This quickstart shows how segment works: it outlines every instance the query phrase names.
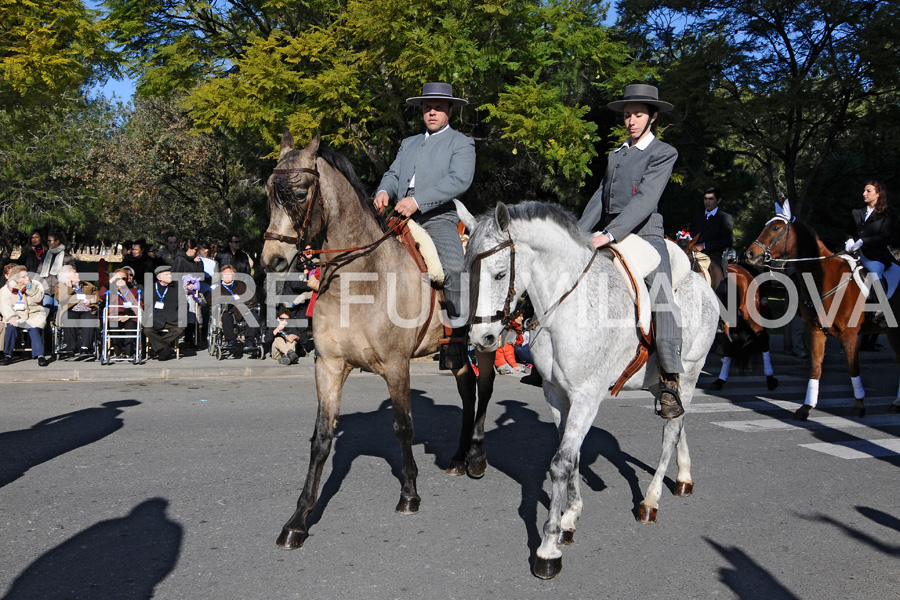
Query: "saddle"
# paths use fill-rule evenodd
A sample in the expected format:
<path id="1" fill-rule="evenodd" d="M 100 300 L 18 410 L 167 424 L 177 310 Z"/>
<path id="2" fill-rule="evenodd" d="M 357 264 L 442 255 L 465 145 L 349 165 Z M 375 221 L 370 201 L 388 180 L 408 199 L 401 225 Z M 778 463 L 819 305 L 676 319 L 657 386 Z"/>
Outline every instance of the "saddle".
<path id="1" fill-rule="evenodd" d="M 603 250 L 613 256 L 613 263 L 625 281 L 630 295 L 638 311 L 637 320 L 641 330 L 645 335 L 650 335 L 651 307 L 649 291 L 644 280 L 659 264 L 661 259 L 655 249 L 648 242 L 636 235 L 630 233 L 620 241 L 611 244 L 611 248 Z M 673 289 L 676 289 L 691 272 L 690 260 L 680 247 L 670 240 L 666 240 L 666 245 L 669 255 Z"/>
<path id="2" fill-rule="evenodd" d="M 867 300 L 871 300 L 875 299 L 873 294 L 872 287 L 868 282 L 866 277 L 868 271 L 857 258 L 849 254 L 841 254 L 840 256 L 847 262 L 851 270 L 854 283 L 858 286 Z M 892 262 L 890 268 L 885 270 L 883 277 L 887 284 L 886 293 L 887 299 L 890 300 L 900 284 L 900 266 L 896 262 Z"/>
<path id="3" fill-rule="evenodd" d="M 443 269 L 434 243 L 428 232 L 417 223 L 411 220 L 406 220 L 393 216 L 388 223 L 388 227 L 395 232 L 399 240 L 407 249 L 422 273 L 428 273 L 430 282 L 437 288 L 443 287 L 444 278 Z"/>
<path id="4" fill-rule="evenodd" d="M 636 235 L 630 234 L 604 251 L 612 254 L 614 264 L 626 282 L 626 286 L 636 306 L 638 326 L 642 335 L 635 355 L 610 390 L 611 396 L 616 396 L 628 380 L 644 366 L 648 359 L 650 350 L 653 344 L 653 334 L 649 291 L 643 279 L 659 265 L 660 256 L 650 244 Z M 669 254 L 673 291 L 692 272 L 690 261 L 681 248 L 674 242 L 666 239 L 666 247 Z"/>
<path id="5" fill-rule="evenodd" d="M 431 285 L 431 290 L 428 316 L 421 328 L 417 337 L 416 347 L 420 346 L 433 316 L 438 289 L 443 287 L 444 278 L 443 271 L 437 251 L 431 236 L 417 222 L 397 216 L 393 216 L 388 220 L 387 227 L 396 234 L 398 241 L 404 245 L 422 274 L 427 274 Z M 448 343 L 442 339 L 443 344 Z"/>

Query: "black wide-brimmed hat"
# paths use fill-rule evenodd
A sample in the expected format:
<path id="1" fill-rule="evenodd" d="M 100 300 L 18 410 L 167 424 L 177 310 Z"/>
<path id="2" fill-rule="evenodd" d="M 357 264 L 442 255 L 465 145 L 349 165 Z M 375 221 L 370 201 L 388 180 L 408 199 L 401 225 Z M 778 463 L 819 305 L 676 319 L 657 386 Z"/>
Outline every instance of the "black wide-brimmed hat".
<path id="1" fill-rule="evenodd" d="M 658 90 L 655 86 L 647 84 L 631 84 L 625 87 L 623 99 L 611 102 L 606 106 L 612 110 L 622 112 L 626 104 L 635 102 L 642 103 L 655 107 L 659 112 L 664 113 L 670 111 L 675 107 L 670 103 L 658 99 Z"/>
<path id="2" fill-rule="evenodd" d="M 423 84 L 422 96 L 407 98 L 406 102 L 410 104 L 419 105 L 428 100 L 443 100 L 447 101 L 452 105 L 457 105 L 464 106 L 468 104 L 467 100 L 453 96 L 452 85 L 440 82 L 432 82 Z"/>

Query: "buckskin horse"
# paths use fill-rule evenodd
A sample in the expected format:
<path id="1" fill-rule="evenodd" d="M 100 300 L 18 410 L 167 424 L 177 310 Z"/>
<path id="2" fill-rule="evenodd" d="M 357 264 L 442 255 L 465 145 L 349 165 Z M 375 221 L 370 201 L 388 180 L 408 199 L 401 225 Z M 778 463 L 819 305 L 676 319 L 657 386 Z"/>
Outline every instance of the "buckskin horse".
<path id="1" fill-rule="evenodd" d="M 284 549 L 300 549 L 308 535 L 306 519 L 316 505 L 323 466 L 330 453 L 340 409 L 342 387 L 353 367 L 367 368 L 385 379 L 393 407 L 394 431 L 400 442 L 402 457 L 402 488 L 396 511 L 402 514 L 418 513 L 420 498 L 416 488 L 417 468 L 412 452 L 413 424 L 410 408 L 410 359 L 434 354 L 444 333 L 439 307 L 432 304 L 431 286 L 404 245 L 379 220 L 348 160 L 320 146 L 318 135 L 303 150 L 295 149 L 292 135 L 284 131 L 278 163 L 266 186 L 271 217 L 260 262 L 269 271 L 288 271 L 301 245 L 323 235 L 325 241 L 321 250 L 328 258 L 321 263 L 319 291 L 313 315 L 314 339 L 317 355 L 315 374 L 318 409 L 306 479 L 295 510 L 275 542 Z M 446 471 L 450 474 L 482 477 L 488 464 L 482 447 L 485 417 L 495 375 L 492 367 L 482 368 L 477 379 L 478 402 L 476 411 L 476 377 L 468 364 L 453 373 L 463 402 L 463 421 L 458 449 Z M 493 353 L 479 352 L 478 364 L 493 365 Z"/>
<path id="2" fill-rule="evenodd" d="M 811 342 L 810 375 L 805 402 L 794 414 L 796 419 L 806 421 L 817 402 L 827 334 L 836 337 L 843 346 L 855 399 L 852 416 L 865 417 L 865 392 L 860 375 L 858 352 L 859 334 L 886 331 L 888 340 L 900 364 L 900 330 L 896 325 L 886 329 L 871 321 L 872 313 L 867 312 L 864 320 L 862 315 L 866 297 L 852 273 L 851 265 L 842 255 L 829 250 L 810 227 L 795 220 L 791 214 L 790 206 L 787 202 L 784 207 L 778 207 L 776 216 L 768 221 L 761 233 L 746 252 L 745 257 L 751 264 L 759 265 L 777 261 L 792 263 L 799 277 L 800 310 Z M 900 314 L 900 294 L 894 294 L 889 305 L 893 317 Z M 892 410 L 900 409 L 900 390 L 893 404 Z"/>
<path id="3" fill-rule="evenodd" d="M 558 429 L 559 445 L 550 465 L 551 493 L 549 513 L 532 568 L 534 575 L 545 579 L 555 577 L 562 568 L 560 545 L 572 543 L 577 519 L 583 511 L 578 464 L 581 446 L 603 400 L 616 394 L 627 370 L 630 375 L 623 389 L 648 389 L 660 385 L 655 355 L 636 372 L 631 369 L 639 341 L 634 304 L 625 281 L 605 254 L 595 254 L 589 241 L 577 228 L 575 217 L 554 205 L 537 202 L 526 202 L 508 207 L 499 202 L 494 214 L 479 217 L 476 224 L 465 223 L 471 231 L 466 256 L 474 298 L 469 305 L 475 314 L 470 337 L 476 348 L 493 349 L 515 308 L 516 297 L 527 291 L 540 324 L 531 334 L 530 345 L 535 364 L 543 378 L 543 391 Z M 716 297 L 702 275 L 688 271 L 676 288 L 674 296 L 682 315 L 683 346 L 681 354 L 685 372 L 681 376 L 681 399 L 687 413 L 699 375 L 716 332 L 718 313 Z M 653 477 L 635 517 L 642 523 L 654 523 L 668 463 L 676 450 L 678 470 L 674 493 L 682 497 L 690 495 L 693 489 L 683 415 L 664 423 L 661 455 Z M 649 410 L 644 418 L 653 419 Z"/>

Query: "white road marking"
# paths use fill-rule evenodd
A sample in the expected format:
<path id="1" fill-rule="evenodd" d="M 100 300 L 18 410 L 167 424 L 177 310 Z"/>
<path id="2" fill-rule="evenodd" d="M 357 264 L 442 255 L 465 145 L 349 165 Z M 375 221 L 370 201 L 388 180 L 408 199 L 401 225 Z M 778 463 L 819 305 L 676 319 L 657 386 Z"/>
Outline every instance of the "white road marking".
<path id="1" fill-rule="evenodd" d="M 706 402 L 692 403 L 688 410 L 689 414 L 738 412 L 754 412 L 783 410 L 796 411 L 803 403 L 799 401 L 794 402 L 772 399 L 760 396 L 759 400 L 735 403 L 729 402 Z M 833 408 L 850 407 L 854 406 L 854 400 L 849 398 L 819 398 L 818 408 Z M 868 407 L 889 405 L 895 397 L 885 397 L 867 397 L 864 404 Z"/>
<path id="2" fill-rule="evenodd" d="M 843 459 L 854 459 L 867 458 L 900 456 L 900 439 L 896 438 L 884 438 L 886 439 L 860 440 L 831 443 L 800 444 L 800 446 Z"/>
<path id="3" fill-rule="evenodd" d="M 804 429 L 844 429 L 900 426 L 900 414 L 883 414 L 870 416 L 861 419 L 837 417 L 815 417 L 805 422 L 790 421 L 773 419 L 760 419 L 749 421 L 737 421 L 713 422 L 712 424 L 725 428 L 745 432 L 782 431 Z"/>

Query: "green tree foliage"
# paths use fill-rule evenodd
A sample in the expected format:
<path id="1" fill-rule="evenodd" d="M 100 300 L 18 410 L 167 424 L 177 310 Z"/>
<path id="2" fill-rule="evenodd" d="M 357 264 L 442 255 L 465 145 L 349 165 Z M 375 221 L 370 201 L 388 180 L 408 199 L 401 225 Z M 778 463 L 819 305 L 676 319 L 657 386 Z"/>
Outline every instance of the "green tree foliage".
<path id="1" fill-rule="evenodd" d="M 81 0 L 0 0 L 0 107 L 5 109 L 38 104 L 53 104 L 66 94 L 76 94 L 86 85 L 118 74 L 118 55 L 109 46 L 108 23 L 101 20 L 97 11 L 87 9 Z"/>
<path id="2" fill-rule="evenodd" d="M 598 140 L 589 112 L 598 94 L 605 97 L 642 73 L 631 62 L 624 43 L 612 39 L 603 24 L 606 5 L 584 1 L 415 0 L 351 1 L 347 2 L 276 0 L 221 2 L 107 0 L 139 79 L 141 93 L 186 92 L 185 103 L 200 129 L 251 133 L 265 142 L 265 153 L 273 153 L 285 125 L 302 141 L 320 132 L 328 143 L 351 156 L 365 179 L 374 183 L 392 159 L 402 137 L 421 130 L 421 116 L 403 100 L 418 93 L 424 81 L 445 80 L 472 103 L 454 116 L 454 126 L 477 139 L 480 169 L 469 197 L 476 204 L 536 195 L 553 196 L 576 203 Z"/>
<path id="3" fill-rule="evenodd" d="M 114 126 L 116 114 L 114 108 L 104 100 L 68 99 L 62 98 L 56 104 L 40 108 L 32 107 L 0 111 L 0 235 L 9 247 L 34 227 L 57 227 L 71 232 L 76 230 L 90 233 L 94 228 L 99 210 L 98 199 L 91 189 L 92 179 L 91 149 L 105 140 Z"/>
<path id="4" fill-rule="evenodd" d="M 822 201 L 823 182 L 847 171 L 834 158 L 846 154 L 867 114 L 895 103 L 900 83 L 900 48 L 895 38 L 900 22 L 900 4 L 886 0 L 719 0 L 699 3 L 685 0 L 623 0 L 620 5 L 623 26 L 640 57 L 657 67 L 667 98 L 676 104 L 676 124 L 669 136 L 683 157 L 679 168 L 686 170 L 695 206 L 702 187 L 716 183 L 742 197 L 745 214 L 758 220 L 771 213 L 771 201 L 788 199 L 797 211 L 809 212 Z M 751 195 L 754 179 L 765 192 Z M 868 134 L 885 129 L 879 126 Z"/>
<path id="5" fill-rule="evenodd" d="M 261 239 L 265 209 L 258 192 L 259 180 L 247 175 L 245 163 L 248 159 L 234 152 L 240 146 L 237 140 L 195 131 L 190 120 L 174 99 L 140 99 L 123 117 L 124 125 L 94 150 L 91 157 L 98 196 L 104 198 L 103 209 L 97 216 L 105 225 L 103 240 L 115 240 L 145 238 L 159 243 L 170 230 L 180 236 L 219 241 L 230 231 L 246 232 L 250 239 Z"/>

